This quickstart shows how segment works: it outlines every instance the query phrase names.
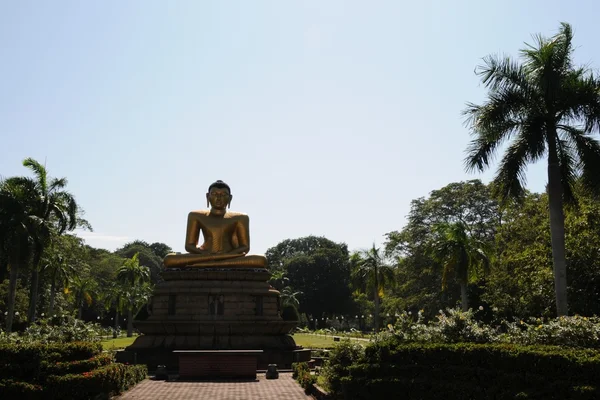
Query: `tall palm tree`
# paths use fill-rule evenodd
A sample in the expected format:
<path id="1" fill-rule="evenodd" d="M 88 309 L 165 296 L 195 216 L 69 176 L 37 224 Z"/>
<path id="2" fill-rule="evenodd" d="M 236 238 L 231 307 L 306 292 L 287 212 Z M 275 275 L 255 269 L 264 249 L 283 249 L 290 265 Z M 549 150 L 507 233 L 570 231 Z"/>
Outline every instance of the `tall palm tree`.
<path id="1" fill-rule="evenodd" d="M 574 200 L 573 191 L 576 182 L 580 182 L 585 187 L 600 193 L 600 144 L 589 135 L 600 130 L 600 81 L 585 67 L 574 67 L 572 60 L 573 47 L 572 43 L 573 33 L 570 24 L 562 23 L 558 33 L 550 38 L 536 36 L 534 45 L 528 45 L 521 50 L 522 64 L 508 57 L 487 56 L 476 72 L 489 91 L 487 100 L 481 105 L 469 103 L 465 112 L 467 123 L 475 137 L 470 144 L 465 162 L 468 170 L 484 170 L 489 167 L 492 159 L 501 144 L 512 139 L 500 164 L 495 180 L 497 191 L 504 201 L 512 197 L 520 197 L 524 191 L 525 171 L 527 164 L 547 157 L 547 163 L 550 222 L 557 315 L 568 315 L 563 202 Z"/>
<path id="2" fill-rule="evenodd" d="M 146 284 L 150 279 L 149 267 L 139 265 L 139 253 L 135 253 L 131 259 L 126 259 L 124 263 L 119 269 L 117 275 L 117 280 L 126 286 L 127 290 L 128 304 L 127 310 L 128 314 L 127 319 L 127 336 L 131 337 L 133 333 L 133 319 L 137 311 L 136 309 L 141 301 L 148 298 L 150 293 Z"/>
<path id="3" fill-rule="evenodd" d="M 359 282 L 360 286 L 364 287 L 366 291 L 372 290 L 374 303 L 374 322 L 376 332 L 380 326 L 380 294 L 383 290 L 387 282 L 393 279 L 393 270 L 391 266 L 385 262 L 384 256 L 374 243 L 371 249 L 358 251 L 352 254 L 350 260 L 352 275 L 353 280 Z"/>
<path id="4" fill-rule="evenodd" d="M 87 277 L 82 277 L 77 275 L 70 281 L 70 287 L 66 289 L 66 290 L 74 295 L 74 306 L 77 308 L 78 312 L 77 318 L 81 320 L 84 304 L 91 305 L 93 301 L 93 298 L 97 296 L 96 290 L 97 288 L 97 284 L 95 280 L 91 278 Z M 70 288 L 73 288 L 73 291 L 71 292 Z"/>
<path id="5" fill-rule="evenodd" d="M 51 285 L 49 302 L 47 311 L 47 315 L 52 315 L 53 313 L 57 288 L 64 289 L 76 274 L 75 266 L 68 262 L 62 254 L 57 254 L 49 263 L 44 265 L 41 272 L 46 272 L 50 274 Z"/>
<path id="6" fill-rule="evenodd" d="M 73 196 L 68 192 L 64 190 L 68 181 L 64 178 L 58 178 L 49 179 L 46 167 L 32 158 L 28 158 L 23 161 L 23 165 L 31 170 L 35 177 L 34 183 L 36 188 L 35 195 L 30 198 L 33 214 L 38 220 L 33 249 L 33 263 L 30 292 L 30 302 L 28 312 L 28 319 L 30 323 L 34 321 L 37 307 L 40 264 L 44 251 L 49 244 L 51 236 L 55 232 L 59 235 L 65 232 L 74 230 L 80 222 L 78 215 L 79 208 Z"/>
<path id="7" fill-rule="evenodd" d="M 461 291 L 461 304 L 463 312 L 469 309 L 467 289 L 468 283 L 479 275 L 481 272 L 486 273 L 489 271 L 490 262 L 487 251 L 483 242 L 473 237 L 468 235 L 466 226 L 462 223 L 457 223 L 436 225 L 433 229 L 437 236 L 432 245 L 432 255 L 435 260 L 443 265 L 442 291 L 447 289 L 449 277 L 453 274 L 460 285 Z"/>
<path id="8" fill-rule="evenodd" d="M 35 192 L 35 186 L 32 181 L 25 178 L 14 177 L 0 181 L 0 252 L 4 253 L 3 257 L 8 263 L 8 269 L 10 270 L 8 304 L 6 328 L 9 333 L 12 328 L 17 282 L 19 270 L 29 262 L 29 255 L 39 220 L 32 214 L 30 200 Z"/>
<path id="9" fill-rule="evenodd" d="M 119 316 L 127 306 L 127 292 L 125 289 L 123 284 L 119 282 L 115 282 L 105 289 L 101 295 L 100 299 L 104 305 L 106 312 L 114 308 L 115 310 L 113 338 L 117 338 L 119 330 Z"/>

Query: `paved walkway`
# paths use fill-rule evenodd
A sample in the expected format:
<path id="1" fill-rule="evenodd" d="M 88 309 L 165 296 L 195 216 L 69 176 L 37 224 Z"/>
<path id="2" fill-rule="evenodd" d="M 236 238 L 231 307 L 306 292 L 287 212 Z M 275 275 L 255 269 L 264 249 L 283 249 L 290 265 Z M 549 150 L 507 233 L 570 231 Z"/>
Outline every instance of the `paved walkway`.
<path id="1" fill-rule="evenodd" d="M 251 399 L 270 400 L 304 400 L 312 398 L 305 394 L 303 389 L 293 380 L 290 373 L 280 373 L 278 380 L 267 380 L 264 373 L 257 375 L 257 381 L 216 381 L 212 382 L 200 381 L 161 381 L 145 380 L 114 400 L 130 400 L 134 399 L 143 400 L 190 400 L 194 399 L 229 400 Z"/>

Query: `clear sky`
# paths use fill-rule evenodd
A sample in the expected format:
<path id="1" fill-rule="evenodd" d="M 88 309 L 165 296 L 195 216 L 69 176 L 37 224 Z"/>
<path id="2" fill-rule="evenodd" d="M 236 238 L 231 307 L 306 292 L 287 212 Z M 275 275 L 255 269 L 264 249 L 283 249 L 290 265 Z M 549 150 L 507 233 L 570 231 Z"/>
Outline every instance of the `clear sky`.
<path id="1" fill-rule="evenodd" d="M 552 36 L 562 20 L 574 25 L 577 62 L 600 66 L 600 3 L 596 1 L 529 0 L 525 1 L 322 1 L 54 1 L 0 1 L 0 176 L 25 175 L 21 162 L 26 156 L 45 162 L 52 176 L 66 177 L 95 232 L 82 234 L 90 245 L 114 249 L 131 240 L 161 241 L 183 252 L 187 212 L 205 207 L 205 194 L 208 184 L 220 178 L 230 184 L 233 194 L 232 210 L 251 215 L 251 253 L 261 253 L 281 240 L 315 234 L 348 244 L 351 250 L 382 242 L 384 233 L 402 228 L 412 200 L 452 182 L 476 178 L 489 182 L 494 173 L 466 174 L 462 161 L 470 137 L 460 113 L 467 101 L 480 102 L 486 93 L 473 72 L 483 56 L 499 52 L 514 55 L 536 33 Z M 546 182 L 544 164 L 529 168 L 528 188 L 541 192 Z"/>

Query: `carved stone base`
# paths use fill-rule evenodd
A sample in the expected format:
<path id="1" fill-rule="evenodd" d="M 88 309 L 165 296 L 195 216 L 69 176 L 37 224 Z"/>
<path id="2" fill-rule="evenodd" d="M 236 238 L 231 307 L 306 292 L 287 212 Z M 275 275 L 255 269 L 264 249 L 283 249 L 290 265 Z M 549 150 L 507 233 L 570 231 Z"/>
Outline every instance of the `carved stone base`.
<path id="1" fill-rule="evenodd" d="M 258 368 L 266 368 L 268 364 L 277 364 L 279 368 L 290 368 L 293 362 L 310 360 L 310 351 L 297 346 L 289 334 L 296 325 L 296 321 L 285 321 L 281 318 L 279 292 L 267 284 L 270 274 L 266 269 L 224 268 L 171 268 L 162 273 L 164 281 L 156 285 L 151 302 L 151 314 L 147 320 L 135 322 L 135 327 L 143 333 L 125 351 L 118 354 L 121 359 L 135 358 L 138 363 L 145 363 L 151 371 L 158 365 L 166 365 L 170 369 L 177 369 L 177 356 L 173 355 L 173 350 L 263 350 L 258 360 Z"/>

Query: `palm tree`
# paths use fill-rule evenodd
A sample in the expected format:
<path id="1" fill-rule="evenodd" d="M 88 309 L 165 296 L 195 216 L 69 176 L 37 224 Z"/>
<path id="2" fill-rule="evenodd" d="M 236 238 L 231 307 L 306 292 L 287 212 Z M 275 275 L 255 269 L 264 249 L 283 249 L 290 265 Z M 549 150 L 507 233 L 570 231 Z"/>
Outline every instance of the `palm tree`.
<path id="1" fill-rule="evenodd" d="M 74 306 L 77 308 L 78 312 L 77 318 L 81 320 L 84 304 L 91 305 L 94 297 L 98 294 L 96 293 L 97 285 L 96 281 L 90 277 L 85 278 L 77 275 L 71 280 L 69 288 L 65 289 L 67 292 L 71 292 L 70 287 L 72 287 L 75 300 L 74 301 Z"/>
<path id="2" fill-rule="evenodd" d="M 30 301 L 28 313 L 28 319 L 30 323 L 34 321 L 37 307 L 40 264 L 44 251 L 49 244 L 51 236 L 55 233 L 59 235 L 65 232 L 74 230 L 82 222 L 78 218 L 79 207 L 71 194 L 63 189 L 68 185 L 66 178 L 56 179 L 49 179 L 46 167 L 30 157 L 23 161 L 23 165 L 31 170 L 36 178 L 32 181 L 36 187 L 35 195 L 30 198 L 32 205 L 32 211 L 38 222 L 36 232 L 34 236 L 33 257 L 33 263 L 30 292 Z M 84 226 L 91 229 L 90 225 L 85 222 Z"/>
<path id="3" fill-rule="evenodd" d="M 7 261 L 10 272 L 6 328 L 7 332 L 11 332 L 14 315 L 15 301 L 18 273 L 21 267 L 28 262 L 30 248 L 36 221 L 31 215 L 28 201 L 35 188 L 27 182 L 22 182 L 22 178 L 11 178 L 0 181 L 0 251 L 4 254 L 3 258 Z"/>
<path id="4" fill-rule="evenodd" d="M 62 254 L 58 254 L 54 259 L 43 267 L 41 271 L 50 273 L 51 284 L 50 297 L 47 311 L 47 315 L 52 315 L 53 313 L 55 301 L 57 284 L 60 289 L 64 289 L 75 275 L 76 274 L 76 270 L 74 266 L 68 262 Z"/>
<path id="5" fill-rule="evenodd" d="M 127 287 L 128 312 L 127 323 L 127 337 L 131 337 L 133 333 L 133 318 L 137 312 L 137 308 L 140 302 L 147 300 L 151 292 L 146 284 L 150 279 L 149 267 L 139 265 L 139 253 L 135 253 L 131 259 L 127 259 L 119 269 L 117 275 L 117 280 Z"/>
<path id="6" fill-rule="evenodd" d="M 290 305 L 296 308 L 300 307 L 299 306 L 299 301 L 297 297 L 298 296 L 302 294 L 302 292 L 300 291 L 295 291 L 289 286 L 285 286 L 281 291 L 281 300 L 282 304 L 284 307 Z"/>
<path id="7" fill-rule="evenodd" d="M 387 282 L 393 279 L 393 270 L 391 266 L 386 263 L 379 249 L 373 244 L 372 248 L 368 250 L 362 250 L 352 254 L 350 260 L 353 279 L 366 289 L 364 290 L 369 292 L 369 289 L 373 291 L 374 309 L 374 322 L 376 332 L 380 326 L 379 320 L 380 306 L 380 294 L 383 290 Z"/>
<path id="8" fill-rule="evenodd" d="M 469 307 L 467 288 L 469 282 L 477 277 L 481 272 L 486 273 L 489 271 L 490 262 L 484 243 L 472 236 L 468 235 L 466 226 L 461 222 L 449 224 L 439 224 L 434 226 L 433 230 L 436 234 L 436 238 L 433 242 L 432 247 L 432 257 L 443 266 L 442 291 L 447 289 L 449 277 L 453 274 L 460 285 L 461 291 L 461 303 L 463 311 L 467 311 Z"/>
<path id="9" fill-rule="evenodd" d="M 575 67 L 572 62 L 573 44 L 573 33 L 570 24 L 562 23 L 558 33 L 550 38 L 535 36 L 535 45 L 528 45 L 520 51 L 524 63 L 520 64 L 509 57 L 488 56 L 476 72 L 489 90 L 488 98 L 482 105 L 468 104 L 464 113 L 475 137 L 470 144 L 465 162 L 467 169 L 482 171 L 489 167 L 496 150 L 507 140 L 512 139 L 500 164 L 495 180 L 497 191 L 503 200 L 521 197 L 524 192 L 525 169 L 528 163 L 536 162 L 547 155 L 547 163 L 550 222 L 557 315 L 568 315 L 563 201 L 574 201 L 574 184 L 579 181 L 586 188 L 600 193 L 600 144 L 589 135 L 600 129 L 600 81 L 585 67 Z"/>
<path id="10" fill-rule="evenodd" d="M 286 270 L 280 270 L 272 272 L 271 276 L 268 283 L 276 289 L 280 291 L 284 289 L 289 281 L 289 279 L 286 274 Z"/>
<path id="11" fill-rule="evenodd" d="M 106 311 L 110 311 L 113 307 L 115 310 L 114 325 L 113 334 L 113 338 L 117 338 L 119 330 L 119 317 L 127 305 L 127 292 L 124 287 L 122 283 L 116 282 L 111 285 L 101 294 L 100 299 L 103 303 Z"/>

